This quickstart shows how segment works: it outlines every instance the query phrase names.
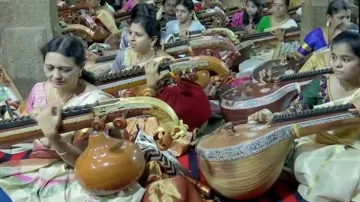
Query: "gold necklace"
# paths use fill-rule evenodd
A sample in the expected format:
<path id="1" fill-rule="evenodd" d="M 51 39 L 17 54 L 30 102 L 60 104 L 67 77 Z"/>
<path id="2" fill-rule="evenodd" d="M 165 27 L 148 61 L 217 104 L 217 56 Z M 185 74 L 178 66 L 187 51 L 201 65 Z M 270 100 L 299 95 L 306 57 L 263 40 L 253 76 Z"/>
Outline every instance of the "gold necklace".
<path id="1" fill-rule="evenodd" d="M 65 100 L 61 100 L 58 95 L 59 94 L 55 93 L 55 101 L 54 103 L 56 104 L 65 105 L 68 101 L 74 97 L 76 93 L 71 93 Z M 49 103 L 51 92 L 52 88 L 53 88 L 51 84 L 50 83 L 50 88 L 47 95 L 47 99 L 48 103 Z M 82 81 L 80 81 L 77 83 L 81 82 L 82 87 L 84 84 L 84 82 Z M 59 100 L 60 100 L 62 101 L 60 103 Z M 79 84 L 78 85 L 79 87 Z"/>
<path id="2" fill-rule="evenodd" d="M 156 51 L 154 51 L 153 55 L 148 59 L 146 59 L 142 61 L 139 60 L 138 55 L 137 53 L 136 55 L 136 64 L 144 63 L 149 61 L 153 59 L 154 59 L 155 55 L 156 55 Z"/>

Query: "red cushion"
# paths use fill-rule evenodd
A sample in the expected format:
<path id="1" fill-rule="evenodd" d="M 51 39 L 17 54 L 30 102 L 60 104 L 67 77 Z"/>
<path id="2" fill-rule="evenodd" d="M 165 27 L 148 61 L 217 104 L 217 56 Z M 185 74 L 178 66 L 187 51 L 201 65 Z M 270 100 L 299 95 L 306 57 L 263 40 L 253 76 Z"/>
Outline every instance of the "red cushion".
<path id="1" fill-rule="evenodd" d="M 189 80 L 185 79 L 181 79 L 174 85 L 166 85 L 158 94 L 158 98 L 162 100 L 171 106 L 178 116 L 183 122 L 189 126 L 189 132 L 196 128 L 199 127 L 209 119 L 211 115 L 211 110 L 209 101 L 206 94 L 201 86 Z"/>

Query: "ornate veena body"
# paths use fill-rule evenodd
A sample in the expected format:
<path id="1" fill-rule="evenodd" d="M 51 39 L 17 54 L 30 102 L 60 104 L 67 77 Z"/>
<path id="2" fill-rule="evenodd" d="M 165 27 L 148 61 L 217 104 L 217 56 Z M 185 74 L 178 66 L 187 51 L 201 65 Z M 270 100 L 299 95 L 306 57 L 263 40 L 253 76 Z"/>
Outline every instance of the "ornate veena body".
<path id="1" fill-rule="evenodd" d="M 306 110 L 299 113 L 288 113 L 275 115 L 271 124 L 246 124 L 234 126 L 230 124 L 224 126 L 213 133 L 202 138 L 197 146 L 196 150 L 200 160 L 199 164 L 201 170 L 210 186 L 217 191 L 228 198 L 244 200 L 259 197 L 271 188 L 278 178 L 281 172 L 294 138 L 315 134 L 320 132 L 349 127 L 353 127 L 360 123 L 360 116 L 347 110 L 353 106 L 351 104 L 343 105 L 311 110 Z"/>
<path id="2" fill-rule="evenodd" d="M 285 75 L 278 78 L 277 82 L 265 83 L 254 83 L 242 85 L 229 90 L 222 94 L 220 105 L 222 113 L 226 121 L 237 123 L 242 123 L 246 122 L 248 116 L 264 108 L 266 108 L 273 112 L 279 112 L 285 110 L 296 95 L 300 92 L 301 88 L 310 82 L 315 76 L 323 74 L 330 73 L 331 69 L 323 69 L 321 70 Z"/>

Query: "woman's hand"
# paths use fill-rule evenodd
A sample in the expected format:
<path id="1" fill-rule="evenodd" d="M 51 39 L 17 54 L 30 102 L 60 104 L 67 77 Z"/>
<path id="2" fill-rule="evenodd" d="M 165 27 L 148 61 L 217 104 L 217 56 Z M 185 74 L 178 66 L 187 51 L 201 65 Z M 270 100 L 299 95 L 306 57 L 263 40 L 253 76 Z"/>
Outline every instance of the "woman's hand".
<path id="1" fill-rule="evenodd" d="M 44 135 L 51 141 L 55 141 L 60 139 L 61 137 L 58 130 L 61 122 L 61 108 L 54 105 L 50 105 L 46 107 L 41 109 L 35 110 L 31 113 L 32 117 L 36 120 Z"/>
<path id="2" fill-rule="evenodd" d="M 360 99 L 359 98 L 355 98 L 352 102 L 352 104 L 356 107 L 352 109 L 349 109 L 349 111 L 357 113 L 360 113 Z"/>
<path id="3" fill-rule="evenodd" d="M 250 121 L 254 121 L 258 123 L 270 123 L 272 121 L 273 115 L 269 110 L 262 110 L 260 111 L 259 111 L 249 116 L 248 115 L 248 119 L 249 123 Z"/>
<path id="4" fill-rule="evenodd" d="M 187 30 L 182 30 L 184 31 L 180 31 L 179 35 L 180 41 L 188 41 L 190 38 L 190 32 Z"/>
<path id="5" fill-rule="evenodd" d="M 273 34 L 280 42 L 284 41 L 285 37 L 285 29 L 276 29 L 272 32 Z"/>
<path id="6" fill-rule="evenodd" d="M 281 65 L 286 65 L 292 62 L 296 62 L 300 59 L 299 58 L 296 54 L 297 53 L 293 54 L 295 53 L 289 53 L 282 55 L 280 58 L 281 61 L 280 62 Z"/>
<path id="7" fill-rule="evenodd" d="M 273 74 L 271 69 L 264 69 L 260 71 L 259 74 L 260 81 L 264 83 L 269 82 L 274 82 L 276 79 Z"/>
<path id="8" fill-rule="evenodd" d="M 151 61 L 147 63 L 145 67 L 145 73 L 147 81 L 147 85 L 149 88 L 156 89 L 158 88 L 157 84 L 159 80 L 163 79 L 166 75 L 167 74 L 159 74 L 158 70 L 159 68 L 160 63 L 154 62 L 155 61 Z"/>
<path id="9" fill-rule="evenodd" d="M 255 25 L 251 23 L 252 24 L 250 24 L 245 27 L 245 31 L 250 34 L 256 33 L 256 25 Z"/>

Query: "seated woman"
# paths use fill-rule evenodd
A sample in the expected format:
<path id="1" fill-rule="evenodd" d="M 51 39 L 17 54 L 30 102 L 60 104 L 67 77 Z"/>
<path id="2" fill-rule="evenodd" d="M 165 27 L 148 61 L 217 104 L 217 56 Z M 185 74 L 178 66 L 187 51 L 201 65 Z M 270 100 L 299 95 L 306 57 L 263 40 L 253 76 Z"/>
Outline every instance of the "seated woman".
<path id="1" fill-rule="evenodd" d="M 314 52 L 310 57 L 304 64 L 298 72 L 312 71 L 321 68 L 326 68 L 330 67 L 331 55 L 331 51 L 328 49 L 323 49 L 325 50 Z M 341 23 L 335 28 L 334 33 L 331 37 L 330 41 L 343 31 L 351 30 L 358 31 L 358 27 L 356 24 L 350 23 Z M 268 71 L 264 70 L 259 72 L 259 78 L 264 82 L 269 82 L 274 81 L 277 79 L 272 76 L 272 74 L 271 70 Z M 288 60 L 282 62 L 285 64 L 291 60 L 293 59 L 296 60 L 296 58 L 292 58 L 292 59 L 287 58 Z M 293 70 L 296 71 L 298 70 Z"/>
<path id="2" fill-rule="evenodd" d="M 74 132 L 60 135 L 57 131 L 60 119 L 60 109 L 65 108 L 92 104 L 111 100 L 113 97 L 103 92 L 92 84 L 88 73 L 83 70 L 83 66 L 85 59 L 85 50 L 81 41 L 74 37 L 68 36 L 61 36 L 53 39 L 40 49 L 44 59 L 44 71 L 48 81 L 35 84 L 31 91 L 26 103 L 25 112 L 34 116 L 43 132 L 46 137 L 40 140 L 36 140 L 34 144 L 28 143 L 21 144 L 24 150 L 29 150 L 34 147 L 29 159 L 17 161 L 17 163 L 9 162 L 1 164 L 3 173 L 0 176 L 0 186 L 12 201 L 57 201 L 61 202 L 70 201 L 81 201 L 94 200 L 94 198 L 85 193 L 76 180 L 74 174 L 73 169 L 69 169 L 67 165 L 74 166 L 76 160 L 86 146 L 86 144 L 78 144 L 73 142 Z M 133 199 L 140 201 L 145 190 L 138 185 L 134 185 Z M 125 201 L 129 194 L 124 194 L 127 196 L 119 196 L 115 201 Z M 79 135 L 81 130 L 74 133 Z M 14 150 L 19 149 L 15 147 Z"/>
<path id="3" fill-rule="evenodd" d="M 29 96 L 25 112 L 32 114 L 46 138 L 46 144 L 42 144 L 38 141 L 35 142 L 34 147 L 29 159 L 6 162 L 1 164 L 2 171 L 0 177 L 0 193 L 4 193 L 13 201 L 41 201 L 48 202 L 57 201 L 61 202 L 72 201 L 95 201 L 124 202 L 141 202 L 146 190 L 142 188 L 157 180 L 157 184 L 161 183 L 160 179 L 169 178 L 158 163 L 154 161 L 147 162 L 145 168 L 142 187 L 137 183 L 132 184 L 125 190 L 111 197 L 99 197 L 88 194 L 80 185 L 76 178 L 73 168 L 77 159 L 87 146 L 87 138 L 89 134 L 81 131 L 64 134 L 59 134 L 59 126 L 61 122 L 61 109 L 112 100 L 113 98 L 86 81 L 89 77 L 82 67 L 85 59 L 84 47 L 80 41 L 74 37 L 62 36 L 53 39 L 41 49 L 44 59 L 44 71 L 47 77 L 48 81 L 36 84 L 33 88 Z M 171 185 L 177 193 L 181 193 L 180 199 L 187 195 L 188 191 L 182 190 L 182 186 L 191 188 L 186 180 L 174 178 L 169 182 L 164 182 L 167 186 Z M 108 135 L 120 137 L 117 130 L 110 130 Z M 200 194 L 190 191 L 197 196 L 195 202 L 201 201 Z M 23 147 L 28 150 L 32 147 L 24 142 Z M 163 191 L 155 186 L 152 190 Z M 149 192 L 151 198 L 157 195 Z"/>
<path id="4" fill-rule="evenodd" d="M 41 108 L 50 104 L 61 106 L 65 108 L 73 106 L 79 106 L 88 104 L 92 104 L 98 101 L 104 101 L 114 98 L 91 84 L 92 78 L 89 73 L 83 69 L 83 64 L 85 60 L 85 52 L 81 41 L 73 37 L 67 36 L 62 36 L 53 39 L 41 49 L 44 59 L 44 71 L 48 81 L 35 84 L 28 97 L 24 112 L 27 114 L 31 114 L 34 109 Z"/>
<path id="5" fill-rule="evenodd" d="M 106 29 L 112 34 L 118 33 L 119 31 L 116 25 L 115 20 L 113 16 L 112 12 L 106 5 L 106 0 L 87 0 L 87 2 L 89 5 L 91 9 L 93 9 L 96 15 L 96 19 L 98 19 L 99 20 L 101 24 L 103 24 Z"/>
<path id="6" fill-rule="evenodd" d="M 298 191 L 306 201 L 359 201 L 357 193 L 359 189 L 360 176 L 357 174 L 360 167 L 359 157 L 360 153 L 359 141 L 360 127 L 355 126 L 323 133 L 301 138 L 296 141 L 294 168 L 295 175 L 300 184 Z M 352 31 L 344 31 L 334 38 L 330 47 L 332 56 L 332 61 L 331 66 L 334 70 L 334 74 L 319 76 L 306 86 L 297 100 L 292 103 L 288 110 L 291 112 L 298 112 L 305 109 L 343 104 L 352 103 L 359 109 L 360 105 L 359 99 L 360 87 L 360 33 Z M 271 121 L 273 114 L 265 109 L 250 116 L 249 119 L 258 122 L 267 122 Z"/>
<path id="7" fill-rule="evenodd" d="M 155 18 L 155 16 L 151 17 L 144 15 L 140 15 L 131 21 L 130 27 L 126 30 L 126 36 L 130 47 L 123 49 L 119 51 L 112 66 L 112 72 L 119 72 L 124 69 L 131 68 L 136 65 L 149 62 L 151 60 L 155 59 L 160 61 L 165 58 L 173 58 L 161 49 L 160 40 L 161 35 L 159 22 Z"/>
<path id="8" fill-rule="evenodd" d="M 155 18 L 140 16 L 132 21 L 128 31 L 129 44 L 131 48 L 127 48 L 119 51 L 113 64 L 112 68 L 112 72 L 119 72 L 124 69 L 129 69 L 136 65 L 145 66 L 146 77 L 147 81 L 147 90 L 151 91 L 153 95 L 169 104 L 174 110 L 180 119 L 182 119 L 189 127 L 190 131 L 200 126 L 210 118 L 210 107 L 207 96 L 201 86 L 186 79 L 168 80 L 169 85 L 159 86 L 159 80 L 165 75 L 159 75 L 157 72 L 157 68 L 160 62 L 165 59 L 174 59 L 160 48 L 160 42 L 161 32 L 159 23 Z M 196 117 L 190 115 L 192 114 L 197 114 Z"/>
<path id="9" fill-rule="evenodd" d="M 298 49 L 297 54 L 298 57 L 305 57 L 312 52 L 317 51 L 324 48 L 327 48 L 330 38 L 333 34 L 336 27 L 342 22 L 346 23 L 350 21 L 351 12 L 350 7 L 346 0 L 334 0 L 328 5 L 327 12 L 327 24 L 325 28 L 316 28 L 311 31 L 305 36 L 304 41 Z"/>
<path id="10" fill-rule="evenodd" d="M 175 11 L 176 5 L 176 0 L 164 0 L 162 3 L 162 5 L 158 11 L 156 15 L 157 20 L 159 20 L 161 27 L 165 27 L 166 23 L 173 20 L 176 20 L 176 15 Z"/>
<path id="11" fill-rule="evenodd" d="M 92 78 L 89 73 L 83 69 L 83 64 L 85 60 L 85 52 L 81 41 L 80 41 L 74 37 L 68 36 L 61 36 L 55 38 L 41 48 L 41 52 L 44 58 L 44 72 L 49 81 L 35 84 L 27 100 L 25 111 L 26 113 L 30 113 L 34 109 L 48 105 L 50 103 L 65 107 L 82 105 L 94 103 L 98 100 L 107 100 L 112 98 L 110 95 L 106 94 L 91 84 Z"/>
<path id="12" fill-rule="evenodd" d="M 295 20 L 291 19 L 287 12 L 287 10 L 289 6 L 289 0 L 275 0 L 273 1 L 272 10 L 272 15 L 262 17 L 257 27 L 257 32 L 268 32 L 273 31 L 277 29 L 285 29 L 293 27 L 298 27 L 297 22 L 296 24 Z"/>
<path id="13" fill-rule="evenodd" d="M 331 51 L 328 49 L 322 51 L 313 53 L 313 54 L 300 69 L 299 72 L 312 71 L 313 71 L 320 68 L 325 68 L 330 67 L 331 55 Z M 331 41 L 338 35 L 342 32 L 349 30 L 356 31 L 360 30 L 359 29 L 359 28 L 356 24 L 352 23 L 341 23 L 335 28 L 334 33 L 331 38 L 330 41 Z"/>
<path id="14" fill-rule="evenodd" d="M 155 17 L 155 12 L 156 12 L 153 6 L 149 4 L 145 3 L 138 3 L 131 11 L 131 20 L 133 20 L 137 17 L 142 16 L 149 16 Z M 128 32 L 129 31 L 126 27 L 122 32 L 119 49 L 121 50 L 126 48 L 129 47 L 129 43 L 127 38 Z"/>
<path id="15" fill-rule="evenodd" d="M 255 27 L 259 22 L 261 18 L 262 4 L 262 0 L 248 0 L 246 4 L 246 7 L 245 12 L 241 11 L 236 13 L 232 16 L 232 20 L 231 25 L 233 27 L 243 27 L 248 26 Z"/>
<path id="16" fill-rule="evenodd" d="M 188 33 L 192 31 L 200 31 L 205 30 L 205 28 L 198 20 L 195 14 L 194 7 L 194 3 L 190 0 L 177 0 L 176 5 L 176 20 L 169 21 L 166 25 L 166 34 L 167 36 L 176 34 L 180 34 L 181 38 L 184 37 L 188 36 Z"/>

